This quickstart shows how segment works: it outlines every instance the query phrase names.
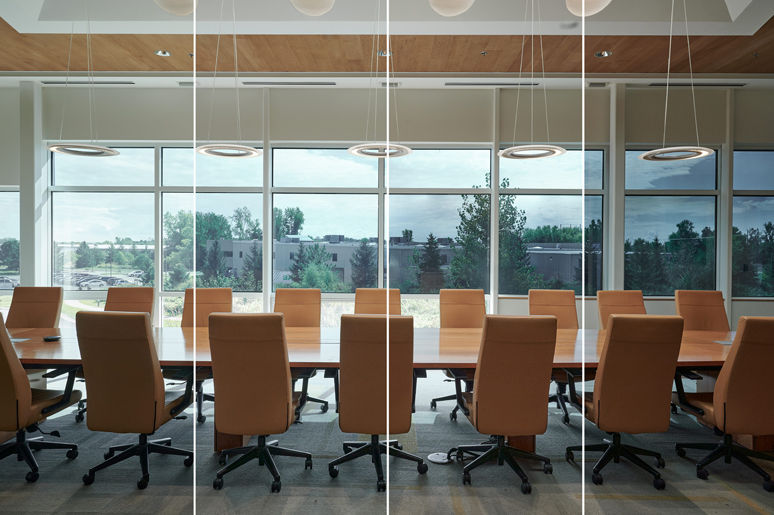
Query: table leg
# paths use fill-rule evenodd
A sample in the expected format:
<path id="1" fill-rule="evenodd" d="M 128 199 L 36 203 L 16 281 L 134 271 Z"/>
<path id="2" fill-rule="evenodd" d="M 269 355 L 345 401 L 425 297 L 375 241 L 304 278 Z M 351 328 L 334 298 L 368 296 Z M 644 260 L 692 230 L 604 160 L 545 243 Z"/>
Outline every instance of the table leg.
<path id="1" fill-rule="evenodd" d="M 529 436 L 507 436 L 507 445 L 515 448 L 521 450 L 534 453 L 536 450 L 536 437 L 533 435 Z"/>

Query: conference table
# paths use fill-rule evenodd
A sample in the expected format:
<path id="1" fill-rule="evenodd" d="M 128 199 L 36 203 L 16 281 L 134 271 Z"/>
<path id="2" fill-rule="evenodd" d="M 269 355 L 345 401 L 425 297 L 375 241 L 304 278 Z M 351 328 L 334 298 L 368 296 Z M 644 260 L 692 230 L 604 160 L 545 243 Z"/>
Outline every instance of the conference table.
<path id="1" fill-rule="evenodd" d="M 420 370 L 443 369 L 476 369 L 482 329 L 455 329 L 415 328 L 414 367 Z M 80 354 L 74 327 L 57 329 L 9 329 L 12 338 L 25 340 L 13 342 L 16 353 L 25 368 L 52 368 L 81 364 Z M 208 328 L 159 327 L 152 330 L 161 367 L 211 367 Z M 339 364 L 339 328 L 286 328 L 290 368 L 336 369 Z M 604 343 L 605 331 L 587 329 L 583 330 L 558 330 L 553 368 L 597 368 Z M 716 342 L 733 340 L 736 332 L 685 331 L 677 366 L 697 369 L 722 367 L 731 346 Z M 216 432 L 215 451 L 244 445 L 250 435 L 229 435 Z M 741 443 L 757 450 L 774 450 L 774 436 L 740 438 Z M 510 445 L 527 450 L 535 450 L 535 437 L 511 436 L 508 440 Z M 43 336 L 60 335 L 62 340 L 55 342 L 43 342 Z"/>

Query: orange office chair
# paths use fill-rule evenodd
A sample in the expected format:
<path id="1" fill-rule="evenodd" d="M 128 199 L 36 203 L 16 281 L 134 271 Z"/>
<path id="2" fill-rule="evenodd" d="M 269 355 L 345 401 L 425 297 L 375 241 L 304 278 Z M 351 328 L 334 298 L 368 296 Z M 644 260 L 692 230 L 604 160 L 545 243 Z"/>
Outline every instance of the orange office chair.
<path id="1" fill-rule="evenodd" d="M 756 436 L 774 434 L 774 397 L 765 393 L 770 383 L 769 377 L 774 366 L 774 317 L 741 317 L 733 343 L 716 382 L 713 393 L 686 393 L 688 401 L 699 408 L 699 413 L 693 412 L 701 423 L 713 428 L 716 434 L 723 437 L 723 443 L 689 443 L 676 445 L 677 454 L 684 458 L 686 449 L 713 451 L 696 465 L 697 477 L 707 480 L 709 473 L 705 467 L 722 457 L 727 464 L 737 460 L 763 477 L 763 486 L 766 491 L 774 492 L 774 482 L 769 474 L 749 458 L 774 461 L 771 455 L 751 450 L 733 442 L 733 434 L 740 434 Z M 673 393 L 673 402 L 679 402 Z"/>
<path id="2" fill-rule="evenodd" d="M 338 465 L 370 454 L 377 474 L 377 491 L 384 491 L 386 487 L 380 454 L 387 454 L 417 463 L 417 469 L 420 474 L 426 473 L 428 468 L 423 459 L 404 451 L 397 440 L 379 442 L 380 434 L 403 434 L 409 432 L 411 427 L 413 379 L 413 316 L 389 316 L 390 343 L 389 347 L 390 383 L 390 424 L 387 428 L 387 317 L 378 315 L 342 315 L 340 346 L 341 405 L 339 412 L 339 424 L 342 432 L 372 435 L 370 442 L 356 441 L 345 442 L 343 446 L 345 454 L 329 463 L 329 475 L 333 478 L 338 476 Z"/>
<path id="3" fill-rule="evenodd" d="M 644 304 L 643 296 L 641 290 L 628 290 L 624 291 L 614 290 L 599 290 L 597 293 L 597 299 L 600 327 L 601 330 L 606 330 L 609 318 L 611 314 L 636 314 L 643 315 L 647 314 Z"/>
<path id="4" fill-rule="evenodd" d="M 274 313 L 284 313 L 285 319 L 285 327 L 308 327 L 319 328 L 321 324 L 321 289 L 287 288 L 278 288 L 275 292 Z M 296 411 L 297 418 L 300 422 L 301 413 L 307 402 L 320 403 L 322 413 L 328 412 L 329 406 L 328 401 L 307 395 L 308 383 L 309 378 L 314 377 L 317 371 L 314 369 L 292 370 L 294 384 L 297 379 L 302 379 L 302 391 L 301 400 Z M 333 379 L 335 398 L 338 406 L 338 377 L 336 369 L 326 369 L 324 377 Z"/>
<path id="5" fill-rule="evenodd" d="M 10 308 L 8 312 L 6 327 L 11 328 L 58 328 L 63 300 L 63 289 L 59 287 L 25 287 L 17 286 L 14 290 Z"/>
<path id="6" fill-rule="evenodd" d="M 612 434 L 613 442 L 585 446 L 586 452 L 604 452 L 592 469 L 592 482 L 598 486 L 604 481 L 600 471 L 612 460 L 617 463 L 621 458 L 625 458 L 654 476 L 653 486 L 660 490 L 665 488 L 665 482 L 657 471 L 642 460 L 639 455 L 655 457 L 657 468 L 664 468 L 664 461 L 659 453 L 627 445 L 621 443 L 621 433 L 637 434 L 667 432 L 670 423 L 669 400 L 682 340 L 683 318 L 676 316 L 621 315 L 610 315 L 593 392 L 587 392 L 584 398 L 577 397 L 573 381 L 569 383 L 573 404 L 582 411 L 587 419 L 595 423 L 600 430 Z M 574 461 L 573 451 L 581 450 L 582 446 L 566 447 L 566 461 Z M 646 381 L 632 381 L 630 370 L 635 370 Z"/>
<path id="7" fill-rule="evenodd" d="M 77 402 L 81 397 L 81 391 L 73 390 L 74 372 L 69 375 L 65 391 L 37 389 L 31 389 L 29 380 L 15 351 L 7 331 L 2 314 L 0 314 L 0 431 L 16 432 L 16 439 L 0 445 L 0 460 L 10 456 L 17 456 L 19 461 L 24 460 L 31 470 L 26 475 L 27 482 L 36 482 L 39 477 L 39 468 L 32 451 L 48 449 L 67 449 L 66 458 L 75 459 L 78 455 L 78 445 L 55 442 L 41 441 L 42 437 L 28 439 L 26 434 L 39 430 L 38 423 L 46 418 Z M 58 431 L 53 431 L 51 435 L 59 437 Z"/>
<path id="8" fill-rule="evenodd" d="M 281 488 L 281 477 L 272 456 L 289 456 L 305 458 L 305 468 L 312 468 L 312 457 L 310 453 L 276 446 L 276 441 L 266 443 L 267 435 L 285 433 L 295 420 L 295 409 L 300 400 L 300 394 L 292 391 L 287 345 L 282 314 L 221 314 L 211 314 L 209 324 L 213 379 L 218 398 L 215 422 L 218 431 L 234 434 L 258 435 L 258 445 L 226 450 L 221 453 L 221 464 L 226 465 L 227 456 L 241 454 L 238 459 L 219 470 L 213 484 L 214 489 L 222 489 L 224 475 L 256 458 L 273 474 L 272 492 L 279 492 Z M 261 381 L 255 381 L 255 373 L 260 373 Z"/>
<path id="9" fill-rule="evenodd" d="M 547 426 L 547 413 L 544 402 L 538 401 L 549 394 L 551 373 L 556 343 L 557 319 L 553 316 L 532 316 L 526 317 L 487 315 L 485 319 L 475 376 L 473 392 L 463 394 L 469 420 L 480 433 L 496 436 L 496 443 L 460 446 L 449 451 L 448 460 L 456 453 L 458 460 L 462 460 L 466 452 L 477 457 L 463 468 L 463 484 L 470 484 L 472 470 L 496 458 L 499 465 L 507 463 L 521 479 L 521 489 L 524 494 L 531 493 L 531 486 L 526 475 L 515 461 L 515 457 L 543 462 L 543 473 L 552 473 L 553 469 L 549 459 L 531 452 L 521 451 L 505 444 L 505 435 L 535 435 L 545 433 Z"/>
<path id="10" fill-rule="evenodd" d="M 485 297 L 484 290 L 442 289 L 439 294 L 440 304 L 440 328 L 482 328 L 486 314 Z M 465 392 L 472 392 L 475 370 L 449 369 L 443 372 L 455 382 L 456 394 L 432 399 L 430 405 L 432 410 L 436 410 L 437 402 L 451 400 L 458 401 L 450 414 L 450 419 L 455 422 L 457 418 L 457 411 L 461 410 L 467 415 L 467 408 L 458 402 L 462 394 L 462 381 L 465 381 Z"/>
<path id="11" fill-rule="evenodd" d="M 374 288 L 356 288 L 355 295 L 355 314 L 379 314 L 386 315 L 387 307 L 387 290 Z M 401 315 L 401 298 L 399 289 L 389 289 L 389 315 Z"/>
<path id="12" fill-rule="evenodd" d="M 139 434 L 139 443 L 110 447 L 103 462 L 90 469 L 81 479 L 87 486 L 95 481 L 95 473 L 134 456 L 139 456 L 142 474 L 136 485 L 140 489 L 147 488 L 149 481 L 148 455 L 152 453 L 185 456 L 184 465 L 189 468 L 193 463 L 193 452 L 171 447 L 171 439 L 148 440 L 161 426 L 173 419 L 186 417 L 179 415 L 192 403 L 193 370 L 189 374 L 188 384 L 184 391 L 166 391 L 150 323 L 150 316 L 145 313 L 79 311 L 76 315 L 76 327 L 89 401 L 88 428 L 92 431 Z"/>

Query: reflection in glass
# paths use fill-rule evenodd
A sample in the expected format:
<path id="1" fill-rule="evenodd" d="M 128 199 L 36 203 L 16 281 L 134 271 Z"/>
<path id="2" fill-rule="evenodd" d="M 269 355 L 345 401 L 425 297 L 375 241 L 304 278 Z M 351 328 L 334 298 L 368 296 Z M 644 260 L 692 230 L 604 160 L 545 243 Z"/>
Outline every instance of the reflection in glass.
<path id="1" fill-rule="evenodd" d="M 774 297 L 774 197 L 737 197 L 733 200 L 733 220 L 732 295 L 740 297 Z"/>
<path id="2" fill-rule="evenodd" d="M 417 188 L 421 187 L 436 188 L 460 188 L 483 187 L 488 186 L 488 175 L 490 171 L 491 150 L 433 150 L 415 149 L 412 154 L 390 161 L 390 174 L 389 179 L 391 188 Z"/>
<path id="3" fill-rule="evenodd" d="M 733 189 L 738 190 L 774 190 L 774 156 L 774 152 L 770 151 L 734 151 Z"/>
<path id="4" fill-rule="evenodd" d="M 108 159 L 77 156 L 51 152 L 53 177 L 52 184 L 59 186 L 154 186 L 155 158 L 155 148 L 123 148 L 115 147 L 121 154 Z"/>
<path id="5" fill-rule="evenodd" d="M 193 170 L 194 156 L 196 156 L 196 187 L 261 187 L 263 182 L 263 162 L 262 158 L 226 159 L 198 154 L 194 152 L 192 148 L 162 148 L 162 182 L 164 186 L 193 186 Z"/>
<path id="6" fill-rule="evenodd" d="M 582 179 L 583 153 L 578 150 L 570 150 L 562 155 L 544 159 L 524 160 L 500 159 L 500 176 L 509 188 L 528 189 L 579 189 L 583 187 Z M 603 183 L 604 150 L 586 150 L 585 155 L 585 170 L 586 174 L 585 187 L 589 189 L 602 189 Z"/>
<path id="7" fill-rule="evenodd" d="M 625 289 L 642 290 L 644 295 L 674 295 L 674 290 L 715 290 L 715 197 L 637 196 L 627 196 L 625 200 L 625 266 L 624 281 Z"/>
<path id="8" fill-rule="evenodd" d="M 688 160 L 665 162 L 644 161 L 638 158 L 645 150 L 627 150 L 625 156 L 625 188 L 630 189 L 673 189 L 677 190 L 696 189 L 706 189 L 711 190 L 716 188 L 716 161 L 718 152 L 706 157 Z"/>

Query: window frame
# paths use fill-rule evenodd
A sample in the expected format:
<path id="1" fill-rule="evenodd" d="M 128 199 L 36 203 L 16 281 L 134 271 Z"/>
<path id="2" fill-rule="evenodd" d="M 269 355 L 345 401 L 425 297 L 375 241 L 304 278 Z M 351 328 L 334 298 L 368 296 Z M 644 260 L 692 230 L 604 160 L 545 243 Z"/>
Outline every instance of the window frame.
<path id="1" fill-rule="evenodd" d="M 21 204 L 21 195 L 19 186 L 0 186 L 0 193 L 15 193 L 19 196 L 18 201 L 20 207 Z M 0 289 L 0 296 L 7 296 L 13 294 L 13 289 Z M 19 241 L 21 236 L 21 220 L 18 228 L 19 234 Z"/>

